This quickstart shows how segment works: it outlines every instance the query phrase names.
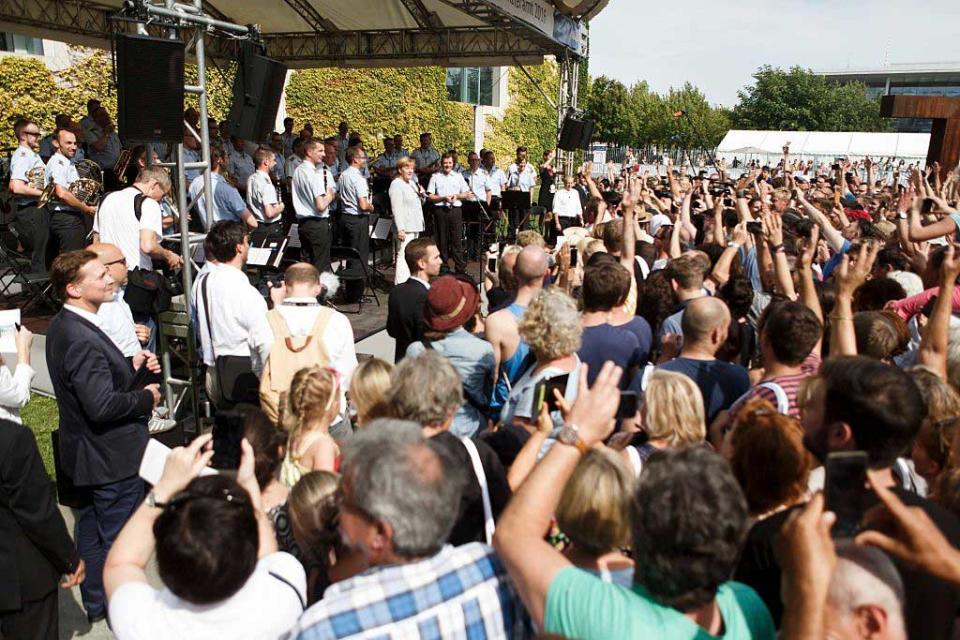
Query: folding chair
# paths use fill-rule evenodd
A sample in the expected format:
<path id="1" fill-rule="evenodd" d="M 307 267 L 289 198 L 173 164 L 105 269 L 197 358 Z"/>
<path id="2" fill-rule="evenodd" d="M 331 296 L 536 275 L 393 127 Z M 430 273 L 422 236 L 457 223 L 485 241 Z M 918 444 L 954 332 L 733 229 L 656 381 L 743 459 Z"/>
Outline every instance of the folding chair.
<path id="1" fill-rule="evenodd" d="M 20 301 L 21 313 L 25 312 L 35 304 L 45 302 L 54 312 L 59 308 L 59 304 L 52 295 L 52 285 L 48 276 L 28 273 L 30 266 L 30 260 L 24 256 L 8 248 L 4 243 L 0 241 L 0 297 L 5 301 L 11 301 L 19 295 L 23 295 Z M 21 292 L 15 293 L 10 291 L 14 285 L 20 285 Z"/>
<path id="2" fill-rule="evenodd" d="M 336 272 L 336 274 L 345 285 L 345 289 L 349 290 L 349 282 L 360 283 L 362 288 L 358 301 L 358 313 L 362 313 L 363 300 L 368 287 L 378 307 L 380 303 L 374 287 L 370 281 L 368 267 L 361 258 L 359 251 L 355 247 L 343 246 L 331 246 L 331 261 L 342 261 Z M 359 272 L 346 266 L 347 261 L 361 265 Z"/>

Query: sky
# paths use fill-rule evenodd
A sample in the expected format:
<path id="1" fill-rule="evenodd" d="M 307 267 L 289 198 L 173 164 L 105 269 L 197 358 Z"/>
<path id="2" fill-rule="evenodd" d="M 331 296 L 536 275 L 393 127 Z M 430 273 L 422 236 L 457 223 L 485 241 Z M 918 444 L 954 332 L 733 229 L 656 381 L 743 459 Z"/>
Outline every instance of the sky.
<path id="1" fill-rule="evenodd" d="M 879 67 L 887 63 L 955 62 L 960 69 L 960 2 L 956 0 L 918 0 L 911 2 L 884 0 L 857 1 L 829 0 L 690 0 L 654 2 L 643 0 L 610 0 L 606 8 L 591 22 L 589 70 L 592 76 L 606 75 L 629 85 L 644 79 L 658 94 L 689 81 L 700 89 L 711 103 L 732 107 L 737 103 L 737 91 L 752 83 L 751 75 L 763 64 L 784 68 L 797 65 L 818 70 Z"/>

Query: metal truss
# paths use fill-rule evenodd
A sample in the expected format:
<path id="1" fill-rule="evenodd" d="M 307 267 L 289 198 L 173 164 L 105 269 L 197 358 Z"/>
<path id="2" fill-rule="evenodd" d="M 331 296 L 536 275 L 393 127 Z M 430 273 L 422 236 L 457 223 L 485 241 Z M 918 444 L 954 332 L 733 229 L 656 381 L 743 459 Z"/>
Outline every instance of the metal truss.
<path id="1" fill-rule="evenodd" d="M 310 27 L 316 31 L 338 31 L 337 26 L 328 19 L 324 18 L 313 6 L 309 0 L 284 0 L 286 4 L 292 8 Z"/>
<path id="2" fill-rule="evenodd" d="M 400 30 L 344 31 L 333 33 L 292 33 L 264 34 L 264 41 L 270 56 L 293 66 L 386 66 L 386 62 L 396 66 L 422 65 L 426 60 L 438 60 L 455 67 L 459 58 L 474 61 L 485 58 L 542 58 L 545 52 L 542 46 L 521 32 L 499 28 L 481 27 L 458 27 L 435 30 Z M 310 65 L 297 65 L 298 61 Z"/>
<path id="3" fill-rule="evenodd" d="M 401 0 L 402 3 L 417 23 L 420 28 L 427 29 L 435 29 L 442 28 L 442 24 L 436 12 L 429 12 L 421 0 Z"/>
<path id="4" fill-rule="evenodd" d="M 60 31 L 90 37 L 108 38 L 110 33 L 108 16 L 116 11 L 116 8 L 84 0 L 0 0 L 0 21 L 14 23 L 54 31 Z"/>

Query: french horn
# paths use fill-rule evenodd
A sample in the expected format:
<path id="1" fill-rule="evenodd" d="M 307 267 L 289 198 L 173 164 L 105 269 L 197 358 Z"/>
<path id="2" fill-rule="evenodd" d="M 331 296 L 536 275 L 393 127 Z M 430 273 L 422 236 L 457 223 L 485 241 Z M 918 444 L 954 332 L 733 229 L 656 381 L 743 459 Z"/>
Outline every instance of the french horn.
<path id="1" fill-rule="evenodd" d="M 26 174 L 27 182 L 32 188 L 42 191 L 46 188 L 46 170 L 43 165 L 39 165 L 29 170 Z"/>
<path id="2" fill-rule="evenodd" d="M 94 161 L 84 159 L 77 163 L 76 168 L 79 178 L 68 186 L 67 190 L 81 202 L 89 206 L 95 206 L 98 202 L 102 190 L 103 176 L 102 170 Z M 39 207 L 45 206 L 55 199 L 55 184 L 52 180 L 44 189 L 39 199 Z"/>
<path id="3" fill-rule="evenodd" d="M 126 173 L 132 158 L 132 151 L 128 149 L 122 149 L 113 168 L 114 175 L 123 183 L 127 185 L 128 179 L 127 181 Z"/>

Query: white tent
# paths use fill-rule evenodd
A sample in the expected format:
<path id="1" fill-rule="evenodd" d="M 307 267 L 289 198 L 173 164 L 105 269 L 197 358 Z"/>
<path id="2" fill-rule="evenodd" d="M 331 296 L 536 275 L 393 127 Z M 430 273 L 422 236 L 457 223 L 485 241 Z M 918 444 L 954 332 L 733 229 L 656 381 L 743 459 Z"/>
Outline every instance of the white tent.
<path id="1" fill-rule="evenodd" d="M 923 162 L 927 156 L 930 134 L 901 133 L 772 131 L 730 130 L 718 146 L 716 152 L 717 156 L 731 161 L 735 157 L 743 161 L 755 158 L 767 164 L 776 163 L 782 156 L 784 144 L 790 143 L 790 157 L 811 160 L 830 160 L 841 157 L 850 159 L 892 157 L 913 162 Z"/>

